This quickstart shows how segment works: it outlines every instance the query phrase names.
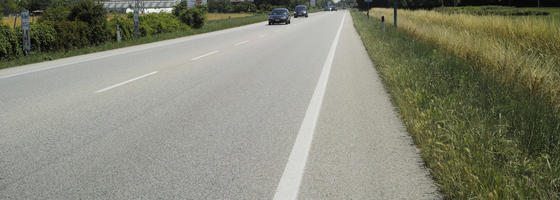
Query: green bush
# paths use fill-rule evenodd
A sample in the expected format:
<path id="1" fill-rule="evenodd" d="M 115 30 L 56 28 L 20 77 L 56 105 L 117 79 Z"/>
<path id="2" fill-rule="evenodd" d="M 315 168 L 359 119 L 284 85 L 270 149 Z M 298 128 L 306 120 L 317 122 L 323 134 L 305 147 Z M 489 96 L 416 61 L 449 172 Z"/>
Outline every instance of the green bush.
<path id="1" fill-rule="evenodd" d="M 109 31 L 106 26 L 107 22 L 107 17 L 106 10 L 104 9 L 102 4 L 95 3 L 93 0 L 81 0 L 72 5 L 68 18 L 68 19 L 74 21 L 79 21 L 87 23 L 90 29 L 89 42 L 92 45 L 97 45 L 102 43 L 106 41 L 109 37 Z"/>
<path id="2" fill-rule="evenodd" d="M 55 45 L 57 34 L 57 32 L 54 27 L 52 23 L 53 22 L 44 22 L 42 23 L 31 23 L 30 27 L 31 31 L 30 35 L 31 37 L 31 47 L 33 51 L 47 51 L 54 50 L 56 45 Z"/>
<path id="3" fill-rule="evenodd" d="M 17 36 L 22 34 L 15 30 L 22 30 L 20 29 L 11 29 L 9 26 L 5 25 L 0 25 L 0 60 L 6 60 L 15 58 L 23 55 L 21 40 L 21 36 Z"/>
<path id="4" fill-rule="evenodd" d="M 175 6 L 173 10 L 173 14 L 179 18 L 181 22 L 193 28 L 201 28 L 204 24 L 206 20 L 206 17 L 208 10 L 206 6 L 202 6 L 198 5 L 192 8 L 188 8 L 186 2 L 183 1 Z"/>
<path id="5" fill-rule="evenodd" d="M 246 2 L 240 2 L 236 4 L 234 4 L 233 8 L 234 12 L 254 12 L 258 9 L 257 8 L 253 2 L 248 2 L 248 1 Z"/>
<path id="6" fill-rule="evenodd" d="M 208 0 L 208 10 L 211 12 L 218 12 L 222 13 L 229 12 L 233 9 L 231 2 L 228 0 Z"/>
<path id="7" fill-rule="evenodd" d="M 143 15 L 139 16 L 139 36 L 141 37 L 158 34 L 190 30 L 189 26 L 185 24 L 181 23 L 179 19 L 171 14 L 165 13 L 153 13 L 151 14 Z M 126 16 L 116 16 L 111 19 L 108 24 L 110 34 L 112 39 L 116 40 L 116 25 L 118 24 L 120 28 L 121 34 L 121 40 L 129 40 L 134 38 L 134 27 L 133 16 L 134 15 L 130 14 Z"/>
<path id="8" fill-rule="evenodd" d="M 151 13 L 153 14 L 142 15 L 139 19 L 141 32 L 143 27 L 146 31 L 145 35 L 149 35 L 165 33 L 180 31 L 189 29 L 189 27 L 184 24 L 177 18 L 171 14 L 165 13 Z"/>
<path id="9" fill-rule="evenodd" d="M 109 32 L 113 40 L 116 40 L 116 26 L 119 25 L 121 38 L 124 41 L 134 39 L 134 22 L 131 14 L 131 17 L 127 17 L 118 15 L 114 17 L 109 21 L 108 26 Z"/>
<path id="10" fill-rule="evenodd" d="M 206 6 L 197 6 L 193 8 L 191 8 L 193 11 L 193 23 L 191 27 L 196 28 L 201 28 L 204 24 L 206 20 L 208 10 Z"/>
<path id="11" fill-rule="evenodd" d="M 60 22 L 55 22 L 54 27 L 57 33 L 55 44 L 55 49 L 68 50 L 74 48 L 79 48 L 89 46 L 90 44 L 89 36 L 91 35 L 92 31 L 86 22 L 79 21 L 64 21 Z"/>
<path id="12" fill-rule="evenodd" d="M 43 14 L 41 16 L 38 21 L 40 23 L 47 21 L 57 22 L 67 20 L 70 14 L 70 8 L 67 6 L 61 5 L 59 6 L 47 8 Z"/>

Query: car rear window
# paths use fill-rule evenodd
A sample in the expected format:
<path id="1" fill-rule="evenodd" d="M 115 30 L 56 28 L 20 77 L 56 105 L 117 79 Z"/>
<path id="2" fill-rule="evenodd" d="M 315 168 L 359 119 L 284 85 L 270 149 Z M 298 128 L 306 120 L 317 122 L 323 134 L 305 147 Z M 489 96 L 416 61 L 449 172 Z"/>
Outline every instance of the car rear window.
<path id="1" fill-rule="evenodd" d="M 272 14 L 277 15 L 283 14 L 286 13 L 286 10 L 274 10 L 273 9 Z"/>

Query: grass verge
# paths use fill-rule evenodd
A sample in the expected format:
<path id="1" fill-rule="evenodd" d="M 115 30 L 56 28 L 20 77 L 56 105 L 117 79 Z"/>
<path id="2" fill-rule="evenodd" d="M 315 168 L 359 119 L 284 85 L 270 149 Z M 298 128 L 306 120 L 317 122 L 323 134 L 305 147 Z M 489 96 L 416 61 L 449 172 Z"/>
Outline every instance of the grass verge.
<path id="1" fill-rule="evenodd" d="M 77 49 L 73 49 L 68 51 L 48 52 L 33 52 L 28 56 L 22 57 L 12 60 L 0 62 L 0 69 L 5 68 L 28 64 L 51 60 L 97 52 L 142 44 L 192 35 L 204 33 L 226 29 L 259 22 L 267 20 L 267 15 L 255 15 L 253 16 L 236 18 L 220 20 L 216 20 L 208 21 L 201 29 L 194 29 L 187 31 L 168 33 L 144 37 L 119 43 L 115 41 L 110 41 L 101 45 Z"/>
<path id="2" fill-rule="evenodd" d="M 375 19 L 369 19 L 362 13 L 353 11 L 352 15 L 355 27 L 386 86 L 398 111 L 414 141 L 421 150 L 421 155 L 444 197 L 450 199 L 560 199 L 560 143 L 558 134 L 560 130 L 560 115 L 542 96 L 534 95 L 497 80 L 492 76 L 484 73 L 470 61 L 428 40 L 423 40 L 406 31 L 400 31 L 388 26 L 387 32 L 382 32 L 380 22 Z"/>
<path id="3" fill-rule="evenodd" d="M 478 16 L 461 14 L 451 15 L 430 11 L 421 10 L 417 11 L 401 10 L 399 14 L 399 29 L 418 39 L 430 42 L 445 51 L 452 52 L 456 55 L 473 63 L 476 70 L 504 84 L 511 85 L 521 91 L 526 91 L 530 95 L 539 95 L 556 105 L 556 109 L 560 110 L 560 55 L 560 21 L 547 17 L 515 17 L 493 16 Z M 394 13 L 389 9 L 375 9 L 371 13 L 377 20 L 381 15 L 390 16 Z M 391 23 L 393 19 L 389 17 L 386 22 Z"/>
<path id="4" fill-rule="evenodd" d="M 543 15 L 547 15 L 559 13 L 560 9 L 556 8 L 522 8 L 502 6 L 465 6 L 463 7 L 440 7 L 435 9 L 436 11 L 444 13 L 453 14 L 459 14 L 486 15 L 513 16 L 520 16 Z"/>
<path id="5" fill-rule="evenodd" d="M 254 14 L 250 13 L 208 13 L 207 15 L 207 19 L 211 21 L 212 20 L 221 20 L 231 18 L 236 18 L 252 16 Z"/>

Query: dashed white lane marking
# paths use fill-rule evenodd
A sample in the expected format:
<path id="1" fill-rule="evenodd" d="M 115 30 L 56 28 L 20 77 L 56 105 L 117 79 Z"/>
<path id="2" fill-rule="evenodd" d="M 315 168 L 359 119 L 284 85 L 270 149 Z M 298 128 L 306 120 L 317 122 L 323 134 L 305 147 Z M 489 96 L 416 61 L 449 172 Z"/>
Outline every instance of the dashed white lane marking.
<path id="1" fill-rule="evenodd" d="M 343 17 L 326 59 L 319 79 L 301 126 L 298 133 L 292 150 L 282 176 L 278 185 L 274 196 L 274 200 L 293 200 L 297 199 L 302 178 L 304 174 L 306 164 L 312 142 L 313 137 L 327 85 L 330 72 L 336 49 L 344 22 L 346 14 Z"/>
<path id="2" fill-rule="evenodd" d="M 163 41 L 148 44 L 144 44 L 130 47 L 126 48 L 116 49 L 106 52 L 99 52 L 94 55 L 81 55 L 84 56 L 91 56 L 81 60 L 65 63 L 60 64 L 53 66 L 39 68 L 6 75 L 1 75 L 0 79 L 4 79 L 18 76 L 36 72 L 44 71 L 57 68 L 69 66 L 76 64 L 81 63 L 92 61 L 125 54 L 141 51 L 154 48 L 166 46 L 167 45 L 181 43 L 196 40 L 202 39 L 214 36 L 223 35 L 227 33 L 244 30 L 249 28 L 258 27 L 262 25 L 262 23 L 257 23 L 234 28 L 217 31 L 198 35 L 190 36 L 186 38 L 179 38 Z M 65 62 L 66 59 L 69 59 L 73 57 L 62 59 L 59 61 Z M 47 64 L 45 63 L 35 63 L 38 64 Z"/>
<path id="3" fill-rule="evenodd" d="M 234 46 L 238 46 L 249 42 L 249 40 L 244 40 L 246 41 L 239 42 L 234 45 Z"/>
<path id="4" fill-rule="evenodd" d="M 127 84 L 140 79 L 153 75 L 159 72 L 157 71 L 156 71 L 149 73 L 132 79 L 116 84 L 99 90 L 94 93 L 99 93 L 107 91 L 120 86 Z"/>
<path id="5" fill-rule="evenodd" d="M 205 54 L 191 59 L 191 61 L 194 61 L 204 57 L 209 56 L 211 55 L 219 52 L 220 51 L 216 50 Z"/>

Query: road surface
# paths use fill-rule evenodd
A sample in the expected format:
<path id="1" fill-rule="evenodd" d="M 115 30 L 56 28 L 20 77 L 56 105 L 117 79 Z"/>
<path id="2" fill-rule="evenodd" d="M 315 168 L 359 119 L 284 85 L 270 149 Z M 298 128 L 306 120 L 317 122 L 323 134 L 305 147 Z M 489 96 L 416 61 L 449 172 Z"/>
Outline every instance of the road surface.
<path id="1" fill-rule="evenodd" d="M 0 199 L 343 199 L 438 199 L 436 189 L 395 111 L 383 86 L 355 30 L 348 11 L 314 13 L 308 18 L 294 18 L 291 25 L 268 26 L 265 22 L 222 31 L 1 70 L 0 71 Z"/>

